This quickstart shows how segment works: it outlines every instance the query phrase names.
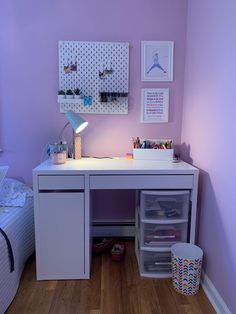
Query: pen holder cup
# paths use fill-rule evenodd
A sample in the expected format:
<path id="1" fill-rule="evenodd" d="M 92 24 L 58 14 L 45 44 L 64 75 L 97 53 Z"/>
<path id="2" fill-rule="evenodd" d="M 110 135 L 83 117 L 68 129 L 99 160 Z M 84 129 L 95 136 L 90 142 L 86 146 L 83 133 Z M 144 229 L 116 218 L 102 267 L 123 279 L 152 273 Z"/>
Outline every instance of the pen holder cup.
<path id="1" fill-rule="evenodd" d="M 63 151 L 59 153 L 52 153 L 51 155 L 51 159 L 53 164 L 62 164 L 66 163 L 67 152 L 65 151 Z"/>

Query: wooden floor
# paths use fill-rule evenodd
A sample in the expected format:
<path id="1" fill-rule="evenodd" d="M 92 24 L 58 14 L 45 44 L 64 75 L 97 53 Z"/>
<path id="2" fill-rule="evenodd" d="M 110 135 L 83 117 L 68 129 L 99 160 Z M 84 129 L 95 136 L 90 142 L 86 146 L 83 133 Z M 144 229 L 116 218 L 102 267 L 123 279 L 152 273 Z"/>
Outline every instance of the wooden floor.
<path id="1" fill-rule="evenodd" d="M 6 313 L 9 314 L 36 314 L 34 313 L 44 314 L 48 313 L 53 314 L 120 314 L 157 314 L 161 313 L 172 314 L 178 313 L 205 314 L 215 313 L 204 293 L 201 288 L 196 296 L 186 297 L 174 291 L 170 279 L 146 279 L 139 276 L 137 264 L 134 252 L 134 243 L 130 240 L 126 242 L 126 254 L 124 260 L 118 263 L 111 261 L 109 254 L 93 257 L 91 280 L 36 281 L 35 276 L 35 261 L 34 257 L 30 258 L 23 273 L 22 278 L 16 297 Z"/>

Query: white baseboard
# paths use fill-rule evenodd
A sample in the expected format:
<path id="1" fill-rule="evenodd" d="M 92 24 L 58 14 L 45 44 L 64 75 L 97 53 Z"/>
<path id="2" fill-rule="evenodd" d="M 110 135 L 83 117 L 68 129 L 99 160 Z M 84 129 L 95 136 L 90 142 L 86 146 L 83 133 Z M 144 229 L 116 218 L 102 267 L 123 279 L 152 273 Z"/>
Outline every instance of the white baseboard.
<path id="1" fill-rule="evenodd" d="M 93 221 L 92 231 L 92 235 L 95 237 L 134 237 L 135 235 L 135 222 L 132 220 L 127 220 L 117 221 L 113 220 L 115 221 Z"/>
<path id="2" fill-rule="evenodd" d="M 232 314 L 230 310 L 228 308 L 223 299 L 209 278 L 204 271 L 202 271 L 202 275 L 201 282 L 202 287 L 210 302 L 214 308 L 217 314 Z"/>

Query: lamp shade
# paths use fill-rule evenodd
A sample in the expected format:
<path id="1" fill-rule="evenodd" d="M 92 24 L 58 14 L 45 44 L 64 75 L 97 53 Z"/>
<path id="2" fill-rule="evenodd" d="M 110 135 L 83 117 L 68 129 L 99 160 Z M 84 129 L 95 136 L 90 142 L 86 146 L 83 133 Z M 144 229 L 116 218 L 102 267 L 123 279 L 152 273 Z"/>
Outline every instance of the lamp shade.
<path id="1" fill-rule="evenodd" d="M 73 112 L 74 111 L 68 110 L 70 111 L 66 111 L 65 114 L 75 133 L 80 133 L 88 124 L 88 122 L 86 121 L 81 117 Z"/>

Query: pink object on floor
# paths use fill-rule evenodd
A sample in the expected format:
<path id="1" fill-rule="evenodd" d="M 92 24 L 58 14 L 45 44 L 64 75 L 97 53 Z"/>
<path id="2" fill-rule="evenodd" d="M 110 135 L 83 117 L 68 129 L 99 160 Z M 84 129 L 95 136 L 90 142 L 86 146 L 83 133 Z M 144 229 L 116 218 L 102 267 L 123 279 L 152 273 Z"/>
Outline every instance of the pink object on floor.
<path id="1" fill-rule="evenodd" d="M 111 254 L 111 259 L 114 261 L 121 261 L 123 259 L 125 252 L 125 245 L 122 243 L 117 243 L 112 247 Z"/>
<path id="2" fill-rule="evenodd" d="M 111 248 L 114 244 L 115 240 L 114 238 L 103 238 L 101 242 L 95 243 L 93 245 L 93 253 L 98 254 L 100 254 Z"/>

